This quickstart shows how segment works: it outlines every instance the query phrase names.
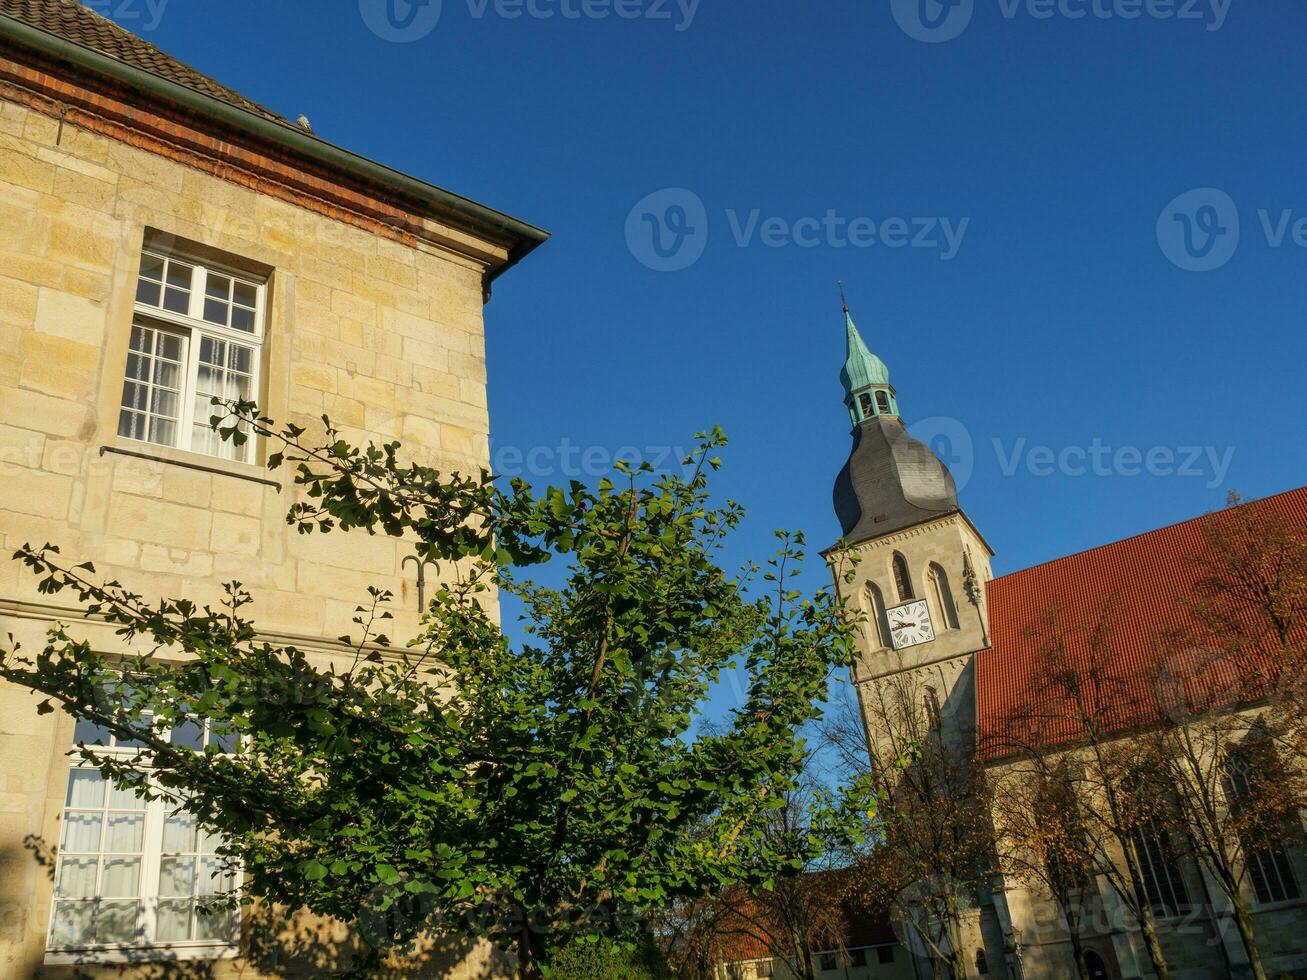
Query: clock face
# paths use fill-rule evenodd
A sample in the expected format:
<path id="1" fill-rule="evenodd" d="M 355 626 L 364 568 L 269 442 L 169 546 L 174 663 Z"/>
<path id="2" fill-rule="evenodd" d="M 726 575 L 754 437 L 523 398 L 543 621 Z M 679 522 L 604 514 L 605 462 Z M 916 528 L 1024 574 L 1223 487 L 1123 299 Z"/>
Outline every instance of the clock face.
<path id="1" fill-rule="evenodd" d="M 899 650 L 931 641 L 935 638 L 927 602 L 923 600 L 916 600 L 888 610 L 886 614 L 893 648 Z"/>

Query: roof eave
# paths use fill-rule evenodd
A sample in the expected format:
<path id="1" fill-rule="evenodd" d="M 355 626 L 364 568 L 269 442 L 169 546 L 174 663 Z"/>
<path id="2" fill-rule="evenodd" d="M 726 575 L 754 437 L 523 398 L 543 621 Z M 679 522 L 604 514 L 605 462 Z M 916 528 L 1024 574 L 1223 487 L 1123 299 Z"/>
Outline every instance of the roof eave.
<path id="1" fill-rule="evenodd" d="M 491 282 L 549 238 L 548 232 L 501 212 L 347 150 L 289 124 L 273 122 L 258 115 L 20 21 L 9 15 L 0 14 L 0 34 L 26 47 L 112 79 L 147 94 L 158 96 L 255 138 L 283 146 L 307 160 L 329 168 L 348 177 L 377 184 L 430 206 L 435 212 L 449 214 L 461 220 L 472 232 L 503 241 L 508 247 L 508 259 L 486 272 L 486 283 Z"/>
<path id="2" fill-rule="evenodd" d="M 960 506 L 950 510 L 926 517 L 891 532 L 861 537 L 855 540 L 843 539 L 817 552 L 829 561 L 830 557 L 841 552 L 847 551 L 889 534 L 896 534 L 938 520 L 959 515 L 986 550 L 988 557 L 993 558 L 996 553 Z"/>

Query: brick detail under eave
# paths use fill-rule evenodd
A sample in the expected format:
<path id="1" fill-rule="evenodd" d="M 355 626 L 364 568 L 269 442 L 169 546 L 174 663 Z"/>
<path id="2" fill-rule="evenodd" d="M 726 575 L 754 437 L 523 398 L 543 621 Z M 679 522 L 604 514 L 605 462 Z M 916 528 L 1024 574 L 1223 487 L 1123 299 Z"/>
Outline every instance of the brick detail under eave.
<path id="1" fill-rule="evenodd" d="M 0 98 L 15 102 L 76 127 L 105 136 L 409 246 L 415 246 L 424 223 L 420 210 L 375 192 L 363 193 L 322 169 L 315 168 L 273 147 L 251 147 L 247 142 L 235 143 L 216 127 L 182 108 L 164 104 L 149 109 L 129 100 L 135 94 L 100 77 L 71 77 L 67 69 L 53 75 L 51 66 L 37 67 L 13 60 L 12 52 L 0 52 Z"/>

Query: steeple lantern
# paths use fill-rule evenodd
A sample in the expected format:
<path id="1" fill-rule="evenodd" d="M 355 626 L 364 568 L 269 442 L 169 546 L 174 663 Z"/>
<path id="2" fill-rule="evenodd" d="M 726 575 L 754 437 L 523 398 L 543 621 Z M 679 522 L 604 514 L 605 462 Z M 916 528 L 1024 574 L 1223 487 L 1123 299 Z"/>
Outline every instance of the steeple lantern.
<path id="1" fill-rule="evenodd" d="M 845 400 L 854 428 L 874 418 L 886 417 L 899 419 L 899 412 L 895 390 L 890 383 L 888 369 L 880 359 L 870 352 L 855 326 L 846 299 L 843 304 L 846 331 L 847 357 L 840 376 L 845 392 Z M 843 284 L 841 283 L 841 298 L 843 299 Z"/>

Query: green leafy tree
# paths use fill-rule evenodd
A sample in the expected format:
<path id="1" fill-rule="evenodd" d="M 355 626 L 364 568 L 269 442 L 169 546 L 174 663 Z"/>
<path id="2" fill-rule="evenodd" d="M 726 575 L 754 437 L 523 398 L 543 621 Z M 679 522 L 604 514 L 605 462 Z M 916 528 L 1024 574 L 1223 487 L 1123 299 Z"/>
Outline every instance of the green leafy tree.
<path id="1" fill-rule="evenodd" d="M 432 931 L 486 938 L 516 955 L 521 978 L 542 977 L 575 936 L 628 938 L 640 913 L 681 896 L 698 896 L 737 883 L 756 885 L 803 866 L 811 842 L 789 837 L 781 847 L 766 829 L 802 771 L 801 726 L 815 718 L 830 673 L 851 659 L 851 626 L 827 590 L 809 596 L 794 588 L 803 536 L 783 534 L 776 558 L 732 576 L 716 563 L 724 541 L 742 519 L 738 504 L 711 505 L 708 485 L 722 433 L 705 434 L 680 475 L 618 465 L 618 480 L 535 492 L 525 483 L 451 475 L 401 459 L 399 444 L 351 446 L 324 417 L 325 438 L 261 417 L 251 403 L 231 403 L 212 422 L 227 439 L 264 438 L 270 469 L 291 468 L 299 493 L 286 519 L 302 533 L 380 533 L 403 539 L 444 571 L 418 637 L 398 649 L 382 634 L 389 595 L 376 589 L 356 618 L 358 636 L 342 637 L 342 662 L 324 666 L 293 647 L 269 643 L 243 612 L 252 597 L 236 582 L 214 608 L 179 597 L 154 602 L 63 558 L 54 545 L 18 551 L 45 593 L 74 592 L 92 615 L 116 625 L 124 649 L 150 649 L 147 656 L 113 657 L 58 626 L 38 653 L 10 649 L 0 662 L 0 676 L 39 692 L 68 710 L 145 747 L 131 759 L 83 753 L 106 776 L 173 799 L 227 841 L 222 853 L 244 869 L 242 893 L 229 899 L 303 908 L 351 924 L 360 938 L 355 972 L 364 976 Z M 721 731 L 694 735 L 698 714 L 719 674 L 731 667 L 745 672 L 748 694 Z M 172 745 L 160 732 L 196 714 L 240 735 L 243 752 L 192 751 Z M 515 597 L 524 609 L 525 638 L 516 643 L 502 631 L 491 608 L 496 594 Z M 526 577 L 547 565 L 551 585 Z"/>

